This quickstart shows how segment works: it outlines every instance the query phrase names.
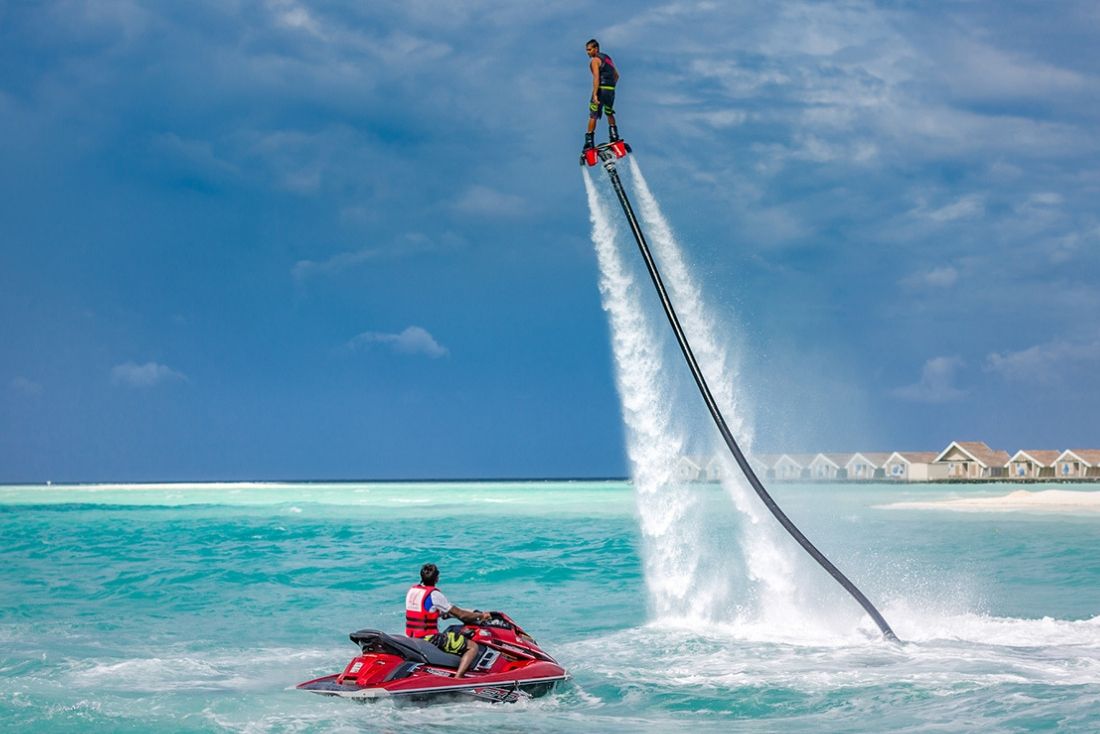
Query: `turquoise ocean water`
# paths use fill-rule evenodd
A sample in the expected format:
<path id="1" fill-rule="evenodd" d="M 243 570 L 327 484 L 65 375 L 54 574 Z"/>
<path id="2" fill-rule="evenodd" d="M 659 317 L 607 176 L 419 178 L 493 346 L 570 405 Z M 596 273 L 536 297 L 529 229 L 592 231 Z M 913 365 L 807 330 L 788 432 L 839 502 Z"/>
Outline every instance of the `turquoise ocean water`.
<path id="1" fill-rule="evenodd" d="M 905 643 L 895 646 L 878 641 L 851 602 L 809 571 L 793 576 L 821 589 L 801 598 L 821 623 L 801 630 L 767 617 L 739 625 L 737 606 L 716 610 L 714 624 L 686 628 L 673 619 L 652 619 L 633 489 L 628 482 L 183 485 L 51 487 L 0 487 L 0 729 L 7 731 L 277 731 L 567 731 L 913 731 L 1099 731 L 1100 720 L 1100 513 L 1065 508 L 966 512 L 937 508 L 935 501 L 950 497 L 1007 495 L 1008 485 L 903 487 L 882 485 L 776 485 L 774 494 L 808 535 L 876 601 Z M 299 681 L 340 670 L 355 651 L 346 634 L 362 626 L 401 630 L 403 593 L 426 560 L 441 565 L 441 588 L 460 606 L 507 610 L 572 672 L 574 682 L 549 697 L 505 707 L 473 702 L 430 706 L 360 705 L 291 690 Z M 719 489 L 701 485 L 696 491 L 715 507 L 705 542 L 735 561 L 737 522 L 722 523 L 727 502 Z M 920 509 L 883 507 L 914 499 L 933 503 Z"/>

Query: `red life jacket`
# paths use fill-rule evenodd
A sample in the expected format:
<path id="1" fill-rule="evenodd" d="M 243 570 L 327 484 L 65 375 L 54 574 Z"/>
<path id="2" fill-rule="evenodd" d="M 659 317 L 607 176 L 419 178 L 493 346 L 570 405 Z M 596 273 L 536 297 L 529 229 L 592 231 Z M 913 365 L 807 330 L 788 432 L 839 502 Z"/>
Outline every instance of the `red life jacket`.
<path id="1" fill-rule="evenodd" d="M 409 637 L 420 638 L 426 637 L 437 633 L 440 614 L 436 609 L 427 610 L 426 606 L 432 591 L 437 587 L 418 584 L 409 589 L 406 598 L 406 630 L 405 634 Z"/>

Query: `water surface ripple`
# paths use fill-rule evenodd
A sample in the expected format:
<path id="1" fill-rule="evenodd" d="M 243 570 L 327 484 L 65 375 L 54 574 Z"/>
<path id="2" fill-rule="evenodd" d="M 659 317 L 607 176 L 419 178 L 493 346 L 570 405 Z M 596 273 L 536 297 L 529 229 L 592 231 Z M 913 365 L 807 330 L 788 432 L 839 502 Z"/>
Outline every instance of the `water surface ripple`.
<path id="1" fill-rule="evenodd" d="M 720 624 L 694 628 L 651 616 L 642 571 L 633 489 L 626 482 L 543 482 L 529 483 L 182 485 L 0 488 L 0 729 L 43 732 L 90 731 L 398 731 L 417 726 L 450 731 L 894 731 L 1098 731 L 1100 721 L 1100 516 L 1058 512 L 937 509 L 939 500 L 1008 495 L 1005 484 L 968 488 L 778 484 L 776 494 L 795 520 L 874 594 L 906 643 L 881 644 L 869 627 L 857 628 L 849 605 L 826 585 L 807 598 L 818 624 L 795 628 L 780 620 L 741 622 L 734 603 Z M 573 672 L 575 683 L 550 697 L 510 707 L 470 703 L 425 707 L 349 704 L 290 690 L 300 680 L 338 670 L 355 651 L 345 635 L 358 627 L 401 628 L 403 591 L 427 559 L 442 566 L 442 588 L 460 605 L 508 610 Z M 720 487 L 700 486 L 701 501 L 729 506 Z M 737 541 L 718 534 L 707 539 L 737 553 Z"/>

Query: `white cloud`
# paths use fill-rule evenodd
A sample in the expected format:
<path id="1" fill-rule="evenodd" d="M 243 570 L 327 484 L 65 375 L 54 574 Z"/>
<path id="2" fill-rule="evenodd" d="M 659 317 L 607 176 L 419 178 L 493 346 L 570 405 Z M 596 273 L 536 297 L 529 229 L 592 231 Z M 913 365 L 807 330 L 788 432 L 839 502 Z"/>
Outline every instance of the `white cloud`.
<path id="1" fill-rule="evenodd" d="M 1071 70 L 1062 68 L 1035 58 L 1027 58 L 1014 52 L 1000 49 L 983 42 L 964 37 L 956 37 L 945 47 L 941 70 L 942 78 L 949 89 L 961 97 L 968 99 L 1016 100 L 1023 99 L 1046 100 L 1082 91 L 1089 86 L 1089 79 Z"/>
<path id="2" fill-rule="evenodd" d="M 384 247 L 368 247 L 357 250 L 341 252 L 322 260 L 303 259 L 295 263 L 291 270 L 291 276 L 300 283 L 313 276 L 333 276 L 368 262 L 378 260 L 395 260 L 400 258 L 426 254 L 447 253 L 462 249 L 467 244 L 466 240 L 450 231 L 431 237 L 419 232 L 407 232 Z"/>
<path id="3" fill-rule="evenodd" d="M 660 106 L 674 108 L 676 113 L 670 115 L 669 123 L 677 130 L 680 135 L 711 138 L 715 133 L 742 125 L 748 121 L 749 115 L 743 110 L 730 108 L 698 112 L 688 111 L 693 100 L 673 92 L 659 94 L 660 99 L 655 100 Z"/>
<path id="4" fill-rule="evenodd" d="M 36 396 L 43 393 L 43 386 L 39 383 L 22 376 L 18 376 L 11 380 L 9 384 L 10 389 L 18 393 L 29 396 Z"/>
<path id="5" fill-rule="evenodd" d="M 940 356 L 928 360 L 923 366 L 920 380 L 914 384 L 897 388 L 891 392 L 896 397 L 907 401 L 930 403 L 944 403 L 963 397 L 967 392 L 954 386 L 955 372 L 965 364 L 961 358 L 954 356 Z"/>
<path id="6" fill-rule="evenodd" d="M 131 362 L 127 362 L 114 366 L 111 370 L 111 379 L 113 384 L 141 388 L 146 388 L 167 382 L 186 382 L 188 378 L 182 373 L 162 364 L 151 361 L 141 365 Z"/>
<path id="7" fill-rule="evenodd" d="M 525 200 L 519 195 L 504 193 L 482 185 L 474 185 L 465 192 L 453 205 L 455 209 L 464 213 L 491 216 L 515 216 L 521 214 L 527 206 Z"/>
<path id="8" fill-rule="evenodd" d="M 1043 248 L 1048 254 L 1052 263 L 1064 263 L 1074 259 L 1096 243 L 1100 241 L 1100 225 L 1088 231 L 1082 232 L 1072 232 L 1052 239 L 1043 244 Z"/>
<path id="9" fill-rule="evenodd" d="M 314 195 L 329 185 L 348 185 L 352 180 L 352 170 L 360 165 L 366 140 L 361 133 L 344 124 L 332 124 L 317 130 L 304 130 L 285 128 L 272 130 L 246 129 L 232 136 L 231 143 L 246 162 L 241 166 L 258 172 L 268 184 L 304 196 Z"/>
<path id="10" fill-rule="evenodd" d="M 152 136 L 149 143 L 151 151 L 163 159 L 162 164 L 169 163 L 179 168 L 182 172 L 216 180 L 237 177 L 240 173 L 238 167 L 218 156 L 211 142 L 203 140 L 186 139 L 175 133 L 161 133 Z"/>
<path id="11" fill-rule="evenodd" d="M 747 113 L 741 110 L 735 109 L 724 109 L 720 110 L 693 114 L 694 118 L 716 129 L 721 129 L 735 126 L 743 124 L 748 118 Z"/>
<path id="12" fill-rule="evenodd" d="M 388 346 L 397 353 L 413 355 L 423 355 L 432 358 L 439 358 L 445 356 L 449 353 L 447 349 L 438 343 L 430 333 L 421 327 L 413 325 L 408 327 L 400 333 L 364 332 L 356 336 L 346 343 L 346 347 L 353 350 L 369 348 L 377 344 Z"/>
<path id="13" fill-rule="evenodd" d="M 924 216 L 936 222 L 947 222 L 978 217 L 984 214 L 985 207 L 982 198 L 977 195 L 966 195 L 951 203 L 933 210 L 924 212 Z"/>
<path id="14" fill-rule="evenodd" d="M 380 252 L 372 248 L 365 248 L 355 251 L 343 252 L 321 261 L 305 260 L 300 260 L 292 267 L 291 272 L 293 278 L 300 282 L 313 275 L 333 275 L 378 257 Z"/>
<path id="15" fill-rule="evenodd" d="M 1100 338 L 1089 340 L 1057 339 L 1014 352 L 992 353 L 986 359 L 985 370 L 996 374 L 1009 381 L 1051 385 L 1066 378 L 1069 372 L 1082 367 L 1100 370 Z"/>
<path id="16" fill-rule="evenodd" d="M 316 19 L 310 14 L 308 10 L 292 0 L 272 0 L 268 2 L 268 6 L 275 18 L 278 25 L 295 30 L 301 30 L 324 40 L 325 35 Z"/>
<path id="17" fill-rule="evenodd" d="M 912 274 L 903 279 L 901 283 L 907 287 L 921 289 L 927 288 L 942 289 L 950 288 L 957 282 L 959 275 L 958 271 L 955 267 L 948 265 L 947 266 L 937 267 L 930 270 Z"/>
<path id="18" fill-rule="evenodd" d="M 797 212 L 785 207 L 755 207 L 742 214 L 744 233 L 759 245 L 780 247 L 803 239 L 810 235 L 812 231 L 801 221 Z"/>

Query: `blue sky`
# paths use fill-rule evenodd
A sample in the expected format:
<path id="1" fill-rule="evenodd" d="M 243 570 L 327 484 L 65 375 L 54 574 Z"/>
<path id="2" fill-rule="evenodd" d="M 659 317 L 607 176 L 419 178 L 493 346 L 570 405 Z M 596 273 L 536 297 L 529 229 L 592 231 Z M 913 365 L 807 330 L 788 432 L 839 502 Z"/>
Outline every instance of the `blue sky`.
<path id="1" fill-rule="evenodd" d="M 497 2 L 272 2 L 51 2 L 0 5 L 0 481 L 173 479 L 601 476 L 625 474 L 622 428 L 577 156 L 582 139 L 588 85 L 583 42 L 595 35 L 620 66 L 619 121 L 719 314 L 745 341 L 740 359 L 762 450 L 937 449 L 958 438 L 1007 449 L 1100 446 L 1100 135 L 1100 12 L 1095 3 L 644 2 L 613 13 L 573 1 L 543 7 Z"/>

